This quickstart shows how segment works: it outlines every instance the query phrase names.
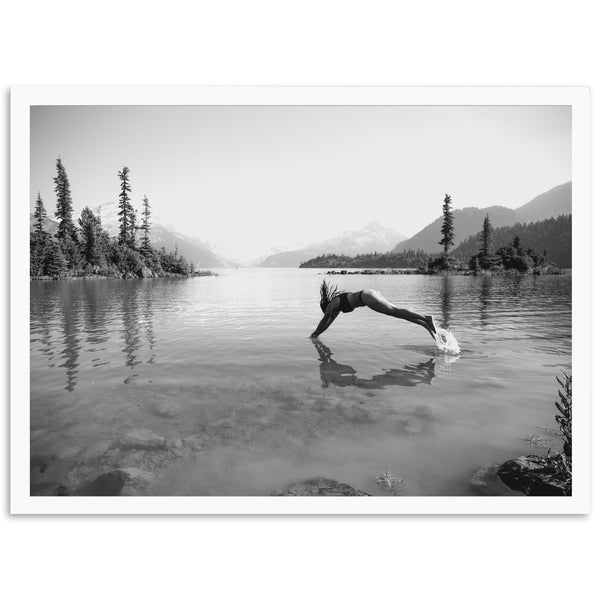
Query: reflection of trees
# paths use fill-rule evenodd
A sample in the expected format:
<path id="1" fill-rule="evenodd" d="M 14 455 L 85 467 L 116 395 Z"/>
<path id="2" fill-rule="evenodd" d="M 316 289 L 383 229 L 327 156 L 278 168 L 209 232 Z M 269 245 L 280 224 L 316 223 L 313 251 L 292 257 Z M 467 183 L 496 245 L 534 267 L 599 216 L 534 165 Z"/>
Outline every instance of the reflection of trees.
<path id="1" fill-rule="evenodd" d="M 58 366 L 66 368 L 66 384 L 65 389 L 70 392 L 74 390 L 76 385 L 79 363 L 79 353 L 81 348 L 78 336 L 79 332 L 79 316 L 77 313 L 77 304 L 72 301 L 72 286 L 70 283 L 62 284 L 61 290 L 63 293 L 60 302 L 63 330 L 63 339 L 64 347 L 61 353 L 65 358 L 64 363 Z"/>
<path id="2" fill-rule="evenodd" d="M 100 293 L 100 288 L 97 281 L 83 281 L 83 292 L 84 306 L 83 310 L 84 324 L 84 329 L 87 334 L 86 342 L 90 345 L 102 344 L 109 339 L 109 335 L 106 324 L 108 311 L 108 300 L 109 296 Z"/>
<path id="3" fill-rule="evenodd" d="M 479 295 L 480 309 L 480 319 L 483 327 L 486 327 L 489 323 L 489 314 L 490 298 L 492 286 L 492 277 L 490 276 L 484 275 L 480 277 L 482 283 Z"/>
<path id="4" fill-rule="evenodd" d="M 508 278 L 504 278 L 508 280 L 507 291 L 510 296 L 517 298 L 521 296 L 521 290 L 524 279 L 523 275 L 517 275 L 513 277 Z"/>
<path id="5" fill-rule="evenodd" d="M 133 368 L 142 361 L 138 360 L 137 353 L 141 345 L 141 340 L 138 309 L 138 294 L 135 288 L 139 282 L 126 282 L 130 285 L 125 285 L 122 291 L 122 311 L 123 333 L 124 347 L 123 351 L 126 355 L 126 366 Z"/>
<path id="6" fill-rule="evenodd" d="M 332 351 L 319 340 L 312 340 L 319 355 L 319 367 L 322 388 L 332 385 L 337 387 L 354 386 L 365 389 L 380 389 L 391 385 L 410 386 L 415 386 L 422 383 L 430 384 L 435 376 L 435 362 L 433 358 L 427 361 L 413 365 L 407 365 L 402 369 L 391 369 L 382 374 L 375 375 L 369 379 L 360 378 L 356 376 L 356 370 L 351 366 L 338 363 L 332 359 Z"/>
<path id="7" fill-rule="evenodd" d="M 444 329 L 449 329 L 451 322 L 451 306 L 453 291 L 453 279 L 451 275 L 446 275 L 443 277 L 442 304 L 441 308 L 442 312 L 442 325 Z"/>
<path id="8" fill-rule="evenodd" d="M 57 312 L 57 284 L 46 282 L 34 282 L 31 288 L 30 299 L 30 318 L 31 322 L 30 326 L 31 340 L 32 345 L 37 340 L 41 345 L 41 353 L 47 356 L 50 363 L 54 354 L 55 347 L 52 341 L 52 324 Z"/>
<path id="9" fill-rule="evenodd" d="M 153 303 L 153 293 L 154 287 L 151 285 L 145 285 L 144 288 L 143 316 L 144 320 L 144 327 L 146 336 L 151 354 L 148 363 L 153 363 L 155 356 L 154 352 L 155 336 L 153 328 L 153 313 L 152 309 Z"/>

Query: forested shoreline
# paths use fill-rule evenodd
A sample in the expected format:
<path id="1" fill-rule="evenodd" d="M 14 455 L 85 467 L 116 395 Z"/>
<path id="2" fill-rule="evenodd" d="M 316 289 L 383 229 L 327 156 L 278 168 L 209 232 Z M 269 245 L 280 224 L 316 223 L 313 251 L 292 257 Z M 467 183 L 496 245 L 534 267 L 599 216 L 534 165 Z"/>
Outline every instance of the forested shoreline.
<path id="1" fill-rule="evenodd" d="M 95 212 L 85 205 L 76 223 L 73 217 L 73 206 L 69 180 L 60 156 L 56 162 L 56 175 L 53 179 L 56 196 L 56 207 L 54 215 L 58 221 L 56 232 L 49 231 L 51 223 L 39 191 L 36 198 L 32 230 L 30 234 L 30 278 L 35 279 L 60 279 L 78 277 L 136 278 L 174 276 L 188 276 L 193 274 L 193 266 L 177 250 L 167 251 L 164 247 L 154 248 L 150 242 L 151 220 L 150 202 L 145 194 L 142 200 L 141 219 L 132 204 L 129 168 L 125 166 L 118 173 L 119 184 L 118 207 L 118 236 L 111 236 L 103 226 L 99 211 Z"/>

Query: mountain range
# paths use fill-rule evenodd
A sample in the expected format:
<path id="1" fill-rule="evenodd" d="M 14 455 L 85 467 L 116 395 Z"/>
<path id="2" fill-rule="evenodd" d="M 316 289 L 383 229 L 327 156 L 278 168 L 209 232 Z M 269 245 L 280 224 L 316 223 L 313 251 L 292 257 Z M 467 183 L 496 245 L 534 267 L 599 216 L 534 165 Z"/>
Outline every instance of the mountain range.
<path id="1" fill-rule="evenodd" d="M 406 237 L 376 221 L 372 221 L 364 227 L 358 230 L 347 231 L 341 235 L 318 243 L 311 244 L 302 248 L 278 253 L 269 256 L 260 262 L 259 267 L 298 267 L 303 262 L 320 254 L 331 253 L 343 254 L 353 256 L 360 253 L 381 252 L 388 251 Z"/>
<path id="2" fill-rule="evenodd" d="M 470 207 L 453 211 L 454 219 L 455 247 L 468 237 L 477 233 L 481 230 L 484 219 L 488 214 L 493 228 L 541 220 L 572 213 L 572 182 L 567 182 L 537 196 L 517 209 L 512 209 L 500 206 L 493 206 L 485 208 Z M 439 242 L 441 238 L 442 215 L 422 230 L 410 238 L 399 243 L 393 248 L 392 252 L 400 252 L 404 250 L 424 250 L 425 252 L 436 253 L 442 251 Z"/>

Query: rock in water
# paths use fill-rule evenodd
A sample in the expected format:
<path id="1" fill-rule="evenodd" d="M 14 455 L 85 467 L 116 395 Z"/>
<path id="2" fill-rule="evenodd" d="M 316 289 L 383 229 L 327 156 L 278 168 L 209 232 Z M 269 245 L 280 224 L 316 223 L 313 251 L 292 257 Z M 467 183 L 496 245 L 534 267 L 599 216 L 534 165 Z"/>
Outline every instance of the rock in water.
<path id="1" fill-rule="evenodd" d="M 471 487 L 476 494 L 483 496 L 523 496 L 523 492 L 511 489 L 501 480 L 497 473 L 501 463 L 496 463 L 492 465 L 484 465 L 478 468 L 470 479 L 470 483 Z"/>
<path id="2" fill-rule="evenodd" d="M 121 445 L 125 447 L 143 449 L 156 449 L 163 448 L 165 445 L 166 439 L 149 430 L 143 429 L 128 432 L 121 440 Z"/>
<path id="3" fill-rule="evenodd" d="M 335 480 L 322 477 L 315 477 L 303 481 L 295 482 L 291 484 L 282 490 L 271 494 L 274 496 L 370 496 L 370 494 L 357 490 L 348 484 L 335 481 Z"/>
<path id="4" fill-rule="evenodd" d="M 75 495 L 82 496 L 115 496 L 119 495 L 125 483 L 125 475 L 119 471 L 112 471 L 103 474 L 93 481 L 85 484 L 76 491 Z"/>
<path id="5" fill-rule="evenodd" d="M 502 464 L 497 472 L 502 481 L 512 489 L 521 491 L 527 495 L 538 496 L 571 496 L 571 477 L 564 468 L 558 455 L 548 456 L 529 455 L 510 460 Z"/>
<path id="6" fill-rule="evenodd" d="M 121 468 L 117 471 L 124 475 L 126 481 L 128 485 L 138 486 L 142 485 L 146 485 L 154 480 L 154 474 L 148 471 L 145 471 L 135 467 L 130 467 L 126 468 Z"/>

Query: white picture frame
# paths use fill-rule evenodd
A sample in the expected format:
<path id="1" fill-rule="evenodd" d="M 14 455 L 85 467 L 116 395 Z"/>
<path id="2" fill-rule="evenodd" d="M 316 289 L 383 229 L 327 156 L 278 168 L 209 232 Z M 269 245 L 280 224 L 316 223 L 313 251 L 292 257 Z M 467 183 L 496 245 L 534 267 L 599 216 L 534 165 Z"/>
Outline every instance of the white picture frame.
<path id="1" fill-rule="evenodd" d="M 590 454 L 591 338 L 590 329 L 591 305 L 590 105 L 589 89 L 582 87 L 222 87 L 164 86 L 16 86 L 11 89 L 11 179 L 10 340 L 10 413 L 11 417 L 10 464 L 10 509 L 12 514 L 582 514 L 590 511 Z M 29 493 L 29 279 L 28 273 L 30 172 L 29 119 L 31 107 L 38 105 L 396 105 L 569 105 L 572 109 L 573 237 L 573 300 L 572 309 L 574 401 L 573 422 L 573 495 L 568 497 L 265 497 L 31 497 Z"/>

